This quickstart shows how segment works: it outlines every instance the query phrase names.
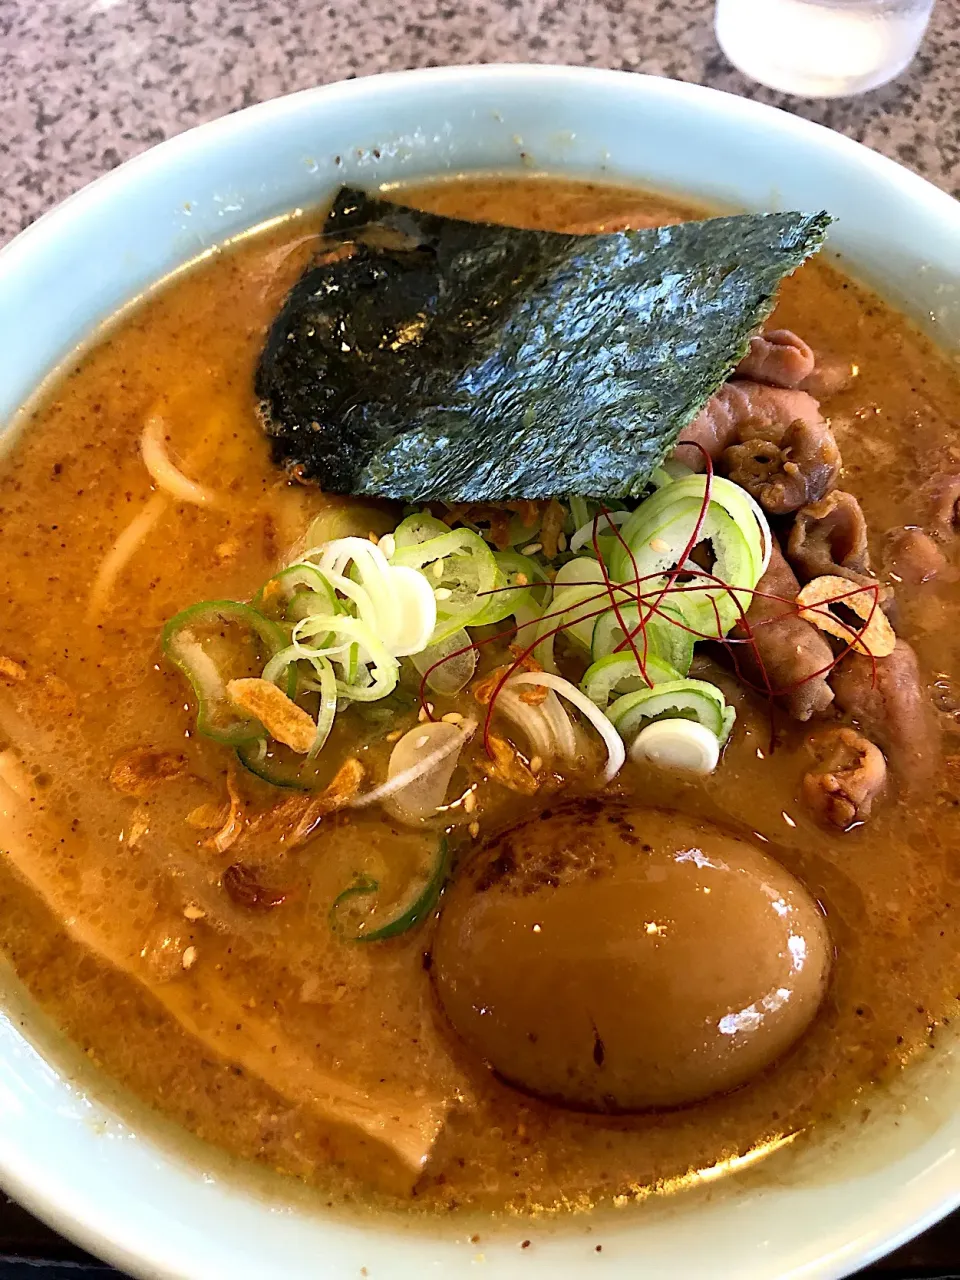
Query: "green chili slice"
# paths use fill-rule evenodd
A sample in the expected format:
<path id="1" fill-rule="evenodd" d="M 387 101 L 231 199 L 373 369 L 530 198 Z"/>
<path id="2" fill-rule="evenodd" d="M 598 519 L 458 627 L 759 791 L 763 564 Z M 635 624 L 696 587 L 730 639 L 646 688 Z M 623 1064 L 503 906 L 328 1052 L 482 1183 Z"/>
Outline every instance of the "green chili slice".
<path id="1" fill-rule="evenodd" d="M 259 721 L 242 713 L 227 696 L 227 685 L 230 679 L 260 675 L 266 662 L 289 642 L 281 628 L 248 605 L 233 601 L 204 601 L 181 611 L 166 624 L 162 636 L 162 647 L 166 656 L 184 675 L 192 686 L 198 704 L 197 729 L 203 735 L 225 744 L 236 745 L 263 736 L 265 731 Z M 291 697 L 296 687 L 296 669 L 291 665 L 286 691 Z"/>
<path id="2" fill-rule="evenodd" d="M 322 789 L 315 762 L 311 762 L 269 737 L 260 736 L 239 744 L 235 750 L 240 763 L 247 771 L 274 786 L 287 789 L 306 791 Z"/>
<path id="3" fill-rule="evenodd" d="M 295 622 L 312 613 L 335 613 L 339 610 L 336 594 L 323 573 L 314 565 L 305 561 L 298 561 L 288 566 L 267 580 L 255 595 L 251 603 L 254 608 L 264 616 L 274 619 Z"/>
<path id="4" fill-rule="evenodd" d="M 425 881 L 418 881 L 410 896 L 395 906 L 390 916 L 383 924 L 369 930 L 364 929 L 364 921 L 369 920 L 376 910 L 376 902 L 371 903 L 370 910 L 364 914 L 350 911 L 358 905 L 357 900 L 379 893 L 379 882 L 368 875 L 360 875 L 354 884 L 341 892 L 330 907 L 330 927 L 347 941 L 360 942 L 381 941 L 402 935 L 423 921 L 433 911 L 449 870 L 449 849 L 447 839 L 442 837 Z M 351 914 L 359 915 L 359 923 L 350 920 Z"/>

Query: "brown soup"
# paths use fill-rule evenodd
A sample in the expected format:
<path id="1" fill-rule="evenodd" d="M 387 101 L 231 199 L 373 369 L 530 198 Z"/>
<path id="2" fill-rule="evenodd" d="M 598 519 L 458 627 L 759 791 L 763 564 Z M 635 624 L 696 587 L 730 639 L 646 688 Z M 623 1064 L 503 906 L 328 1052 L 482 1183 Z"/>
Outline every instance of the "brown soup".
<path id="1" fill-rule="evenodd" d="M 830 985 L 811 1025 L 777 1060 L 700 1102 L 665 1089 L 655 1062 L 652 1110 L 571 1087 L 575 1108 L 558 1104 L 550 1054 L 491 1071 L 470 1034 L 454 1035 L 440 1008 L 454 999 L 434 969 L 436 915 L 381 944 L 353 945 L 330 922 L 331 905 L 359 876 L 400 883 L 420 856 L 424 837 L 373 808 L 306 814 L 301 793 L 283 793 L 239 769 L 231 750 L 196 733 L 196 701 L 159 644 L 164 622 L 195 600 L 248 600 L 289 558 L 314 516 L 344 506 L 274 469 L 258 418 L 251 377 L 267 328 L 312 251 L 316 220 L 293 218 L 200 262 L 118 319 L 30 411 L 24 434 L 0 464 L 0 740 L 7 855 L 0 866 L 0 939 L 22 979 L 68 1035 L 129 1091 L 203 1138 L 240 1156 L 318 1184 L 327 1194 L 433 1208 L 558 1209 L 641 1197 L 647 1189 L 814 1127 L 828 1116 L 867 1105 L 870 1089 L 928 1050 L 956 1006 L 960 934 L 951 902 L 960 889 L 958 546 L 952 526 L 960 379 L 913 325 L 820 259 L 785 282 L 772 327 L 794 330 L 841 376 L 817 390 L 843 457 L 842 489 L 860 501 L 874 569 L 895 590 L 894 626 L 918 654 L 922 725 L 907 743 L 886 723 L 887 786 L 870 811 L 842 777 L 825 808 L 810 737 L 843 726 L 867 737 L 889 707 L 858 709 L 855 693 L 804 723 L 775 710 L 710 657 L 703 669 L 739 712 L 720 766 L 704 779 L 628 763 L 609 790 L 618 813 L 651 805 L 752 841 L 750 859 L 770 853 L 825 913 Z M 687 219 L 692 210 L 629 190 L 551 180 L 479 178 L 406 189 L 404 201 L 453 216 L 580 232 Z M 461 867 L 475 868 L 470 851 L 552 806 L 574 826 L 596 801 L 595 776 L 568 780 L 582 808 L 563 810 L 560 777 L 520 754 L 491 776 L 478 735 L 462 755 L 444 822 Z M 339 716 L 318 770 L 325 785 L 348 758 L 379 779 L 395 738 L 421 723 L 414 698 L 381 716 Z M 169 451 L 211 501 L 181 501 L 150 482 L 140 440 L 151 415 L 161 415 Z M 616 1039 L 596 1031 L 588 1052 L 598 1070 L 611 1063 Z M 585 822 L 585 864 L 605 856 L 596 821 Z M 470 689 L 438 705 L 437 713 L 476 714 Z M 572 862 L 552 866 L 547 849 L 542 880 L 559 891 Z M 583 935 L 609 943 L 587 912 Z M 869 692 L 897 707 L 902 688 Z M 636 1010 L 651 997 L 639 976 Z M 535 979 L 517 958 L 517 983 Z M 773 524 L 786 546 L 788 519 Z"/>

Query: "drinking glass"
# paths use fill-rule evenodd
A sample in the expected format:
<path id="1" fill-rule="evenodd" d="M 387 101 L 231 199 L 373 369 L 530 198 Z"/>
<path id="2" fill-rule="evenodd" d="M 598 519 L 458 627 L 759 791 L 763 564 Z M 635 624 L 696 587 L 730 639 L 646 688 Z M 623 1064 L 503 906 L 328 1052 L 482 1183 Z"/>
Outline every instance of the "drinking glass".
<path id="1" fill-rule="evenodd" d="M 751 78 L 779 91 L 804 96 L 831 97 L 861 93 L 886 83 L 901 73 L 912 62 L 927 25 L 936 0 L 717 0 L 715 24 L 718 42 L 730 61 Z"/>

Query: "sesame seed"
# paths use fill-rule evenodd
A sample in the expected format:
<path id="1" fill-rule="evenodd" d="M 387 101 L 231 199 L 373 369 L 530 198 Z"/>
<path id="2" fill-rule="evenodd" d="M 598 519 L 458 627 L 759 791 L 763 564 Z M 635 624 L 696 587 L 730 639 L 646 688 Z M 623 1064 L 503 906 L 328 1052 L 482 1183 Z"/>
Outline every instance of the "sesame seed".
<path id="1" fill-rule="evenodd" d="M 194 946 L 190 946 L 185 949 L 182 958 L 182 966 L 184 970 L 189 970 L 195 964 L 197 957 L 197 948 Z"/>
<path id="2" fill-rule="evenodd" d="M 542 543 L 536 542 L 528 545 L 522 549 L 522 554 L 529 556 L 533 556 L 542 550 Z"/>
<path id="3" fill-rule="evenodd" d="M 183 914 L 186 919 L 191 920 L 199 920 L 204 918 L 206 913 L 201 907 L 195 904 L 188 904 L 184 909 Z"/>
<path id="4" fill-rule="evenodd" d="M 418 713 L 418 721 L 423 724 L 428 718 L 428 713 L 426 707 L 421 707 Z"/>
<path id="5" fill-rule="evenodd" d="M 568 540 L 566 534 L 561 532 L 558 537 L 558 550 L 562 552 L 566 550 L 568 545 Z"/>
<path id="6" fill-rule="evenodd" d="M 452 589 L 441 587 L 435 589 L 435 596 L 437 600 L 448 600 L 452 595 Z"/>
<path id="7" fill-rule="evenodd" d="M 368 531 L 368 537 L 369 541 L 375 545 L 379 544 L 379 538 L 377 534 L 372 531 Z"/>
<path id="8" fill-rule="evenodd" d="M 529 580 L 526 574 L 522 572 L 516 574 L 515 582 L 517 586 L 525 587 L 529 584 Z"/>
<path id="9" fill-rule="evenodd" d="M 442 559 L 438 559 L 433 564 L 431 570 L 433 576 L 440 580 L 443 577 L 444 569 L 444 563 Z"/>
<path id="10" fill-rule="evenodd" d="M 478 837 L 480 829 L 480 825 L 478 821 L 475 820 L 470 823 L 468 830 L 470 835 L 474 840 Z"/>
<path id="11" fill-rule="evenodd" d="M 442 722 L 458 725 L 462 723 L 464 718 L 462 714 L 454 711 L 455 712 L 448 712 L 441 717 Z"/>
<path id="12" fill-rule="evenodd" d="M 404 731 L 399 729 L 390 732 L 385 736 L 385 740 L 389 743 L 393 743 L 399 740 L 403 735 Z"/>
<path id="13" fill-rule="evenodd" d="M 649 544 L 650 548 L 654 551 L 660 553 L 666 552 L 670 550 L 670 545 L 664 539 L 658 538 L 653 538 Z"/>
<path id="14" fill-rule="evenodd" d="M 535 755 L 530 759 L 529 766 L 532 773 L 537 773 L 543 768 L 543 760 L 539 755 Z"/>
<path id="15" fill-rule="evenodd" d="M 429 734 L 423 734 L 415 740 L 415 748 L 420 749 L 426 745 L 429 741 Z"/>
<path id="16" fill-rule="evenodd" d="M 470 791 L 464 796 L 463 806 L 466 813 L 471 813 L 475 810 L 477 801 L 475 792 Z"/>

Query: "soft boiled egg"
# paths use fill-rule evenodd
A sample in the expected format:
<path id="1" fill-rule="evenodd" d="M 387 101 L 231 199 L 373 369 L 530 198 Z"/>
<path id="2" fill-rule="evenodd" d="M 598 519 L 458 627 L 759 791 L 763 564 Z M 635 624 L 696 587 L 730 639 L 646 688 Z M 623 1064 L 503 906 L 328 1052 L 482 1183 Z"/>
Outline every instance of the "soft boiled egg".
<path id="1" fill-rule="evenodd" d="M 445 1014 L 464 1042 L 504 1080 L 525 1091 L 575 1109 L 622 1112 L 688 1104 L 741 1085 L 785 1053 L 805 1031 L 820 1005 L 829 973 L 831 946 L 822 910 L 798 880 L 762 849 L 705 821 L 618 801 L 587 798 L 565 803 L 506 832 L 472 857 L 445 897 L 434 945 L 432 973 Z"/>

